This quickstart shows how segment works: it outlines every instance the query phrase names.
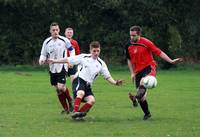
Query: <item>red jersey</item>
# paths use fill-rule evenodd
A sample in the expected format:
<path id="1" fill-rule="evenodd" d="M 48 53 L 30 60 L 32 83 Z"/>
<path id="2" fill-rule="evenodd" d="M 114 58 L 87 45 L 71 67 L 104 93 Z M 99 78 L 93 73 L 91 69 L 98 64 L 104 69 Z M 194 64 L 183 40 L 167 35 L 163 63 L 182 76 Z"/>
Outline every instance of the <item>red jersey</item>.
<path id="1" fill-rule="evenodd" d="M 81 54 L 80 53 L 80 49 L 79 45 L 77 41 L 73 39 L 71 39 L 70 41 L 72 45 L 72 46 L 75 50 L 75 55 Z M 69 54 L 70 56 L 68 49 L 67 51 L 67 55 L 69 58 Z"/>
<path id="2" fill-rule="evenodd" d="M 134 73 L 136 74 L 142 70 L 146 67 L 150 65 L 151 66 L 155 68 L 156 64 L 155 60 L 153 58 L 153 54 L 157 55 L 158 57 L 161 53 L 161 50 L 157 47 L 149 40 L 143 37 L 139 37 L 141 38 L 135 43 L 129 43 L 126 48 L 126 55 L 128 59 L 129 59 L 132 64 L 134 68 Z"/>

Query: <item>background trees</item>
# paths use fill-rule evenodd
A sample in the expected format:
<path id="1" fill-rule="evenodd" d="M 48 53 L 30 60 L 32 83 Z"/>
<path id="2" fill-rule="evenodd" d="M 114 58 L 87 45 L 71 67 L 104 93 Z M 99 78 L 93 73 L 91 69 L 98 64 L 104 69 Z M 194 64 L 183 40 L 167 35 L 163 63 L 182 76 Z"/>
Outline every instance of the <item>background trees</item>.
<path id="1" fill-rule="evenodd" d="M 198 62 L 200 57 L 198 56 L 200 53 L 200 37 L 198 36 L 200 29 L 199 24 L 200 20 L 198 16 L 200 3 L 198 0 L 191 2 L 188 0 L 157 0 L 153 1 L 139 0 L 102 0 L 98 1 L 92 0 L 83 1 L 79 0 L 33 0 L 0 0 L 0 18 L 1 22 L 0 27 L 0 64 L 32 64 L 36 63 L 40 53 L 41 46 L 43 41 L 49 34 L 49 26 L 52 21 L 55 21 L 59 23 L 61 27 L 61 34 L 63 34 L 66 27 L 70 26 L 75 29 L 75 37 L 80 43 L 82 52 L 88 52 L 88 44 L 93 40 L 97 40 L 101 42 L 102 48 L 102 57 L 109 63 L 114 63 L 118 64 L 125 63 L 123 52 L 123 46 L 129 38 L 129 27 L 133 25 L 141 25 L 143 28 L 143 35 L 154 41 L 156 45 L 171 56 L 183 56 L 189 62 Z M 170 66 L 161 61 L 162 67 L 167 68 Z"/>

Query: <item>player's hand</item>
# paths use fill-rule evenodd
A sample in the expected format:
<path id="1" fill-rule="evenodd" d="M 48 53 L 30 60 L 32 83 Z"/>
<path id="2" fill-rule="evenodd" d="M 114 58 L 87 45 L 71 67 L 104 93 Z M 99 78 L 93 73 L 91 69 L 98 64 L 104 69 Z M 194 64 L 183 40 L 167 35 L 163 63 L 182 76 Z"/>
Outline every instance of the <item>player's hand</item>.
<path id="1" fill-rule="evenodd" d="M 135 74 L 131 74 L 131 78 L 134 85 L 135 78 Z"/>
<path id="2" fill-rule="evenodd" d="M 44 65 L 46 62 L 46 60 L 39 60 L 39 64 L 42 65 Z"/>
<path id="3" fill-rule="evenodd" d="M 122 80 L 116 80 L 116 84 L 114 85 L 120 86 L 126 81 Z"/>
<path id="4" fill-rule="evenodd" d="M 183 58 L 175 58 L 177 59 L 173 59 L 171 63 L 173 64 L 177 64 L 183 62 Z"/>

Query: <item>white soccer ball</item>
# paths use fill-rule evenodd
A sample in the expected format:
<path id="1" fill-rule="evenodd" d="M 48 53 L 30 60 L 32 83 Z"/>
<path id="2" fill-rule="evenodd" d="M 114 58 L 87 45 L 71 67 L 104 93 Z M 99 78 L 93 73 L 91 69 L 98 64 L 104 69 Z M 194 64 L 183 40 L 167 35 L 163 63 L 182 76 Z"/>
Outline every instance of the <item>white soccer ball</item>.
<path id="1" fill-rule="evenodd" d="M 143 83 L 144 87 L 150 89 L 156 87 L 157 83 L 157 81 L 155 77 L 153 76 L 147 76 L 143 79 Z"/>

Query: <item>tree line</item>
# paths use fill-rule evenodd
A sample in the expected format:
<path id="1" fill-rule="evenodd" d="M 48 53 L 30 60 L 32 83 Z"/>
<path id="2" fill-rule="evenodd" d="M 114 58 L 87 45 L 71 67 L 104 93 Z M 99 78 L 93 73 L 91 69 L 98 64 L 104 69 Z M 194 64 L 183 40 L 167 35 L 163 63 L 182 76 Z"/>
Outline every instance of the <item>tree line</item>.
<path id="1" fill-rule="evenodd" d="M 101 57 L 108 63 L 121 64 L 126 63 L 125 56 L 123 52 L 125 43 L 129 40 L 129 28 L 133 25 L 140 25 L 143 29 L 143 35 L 151 40 L 160 48 L 170 56 L 175 57 L 182 56 L 189 63 L 198 63 L 200 52 L 200 36 L 199 38 L 200 27 L 199 23 L 200 19 L 198 16 L 200 3 L 198 0 L 156 0 L 152 1 L 142 0 L 87 0 L 83 1 L 79 0 L 1 0 L 0 3 L 0 51 L 0 64 L 36 64 L 39 56 L 43 40 L 49 36 L 49 25 L 54 21 L 58 22 L 61 28 L 61 35 L 63 35 L 66 27 L 70 27 L 74 28 L 75 34 L 75 39 L 77 39 L 81 47 L 81 51 L 85 53 L 88 52 L 88 45 L 93 40 L 99 40 L 102 46 L 102 52 Z M 159 60 L 158 60 L 163 68 L 167 68 L 170 66 Z"/>

